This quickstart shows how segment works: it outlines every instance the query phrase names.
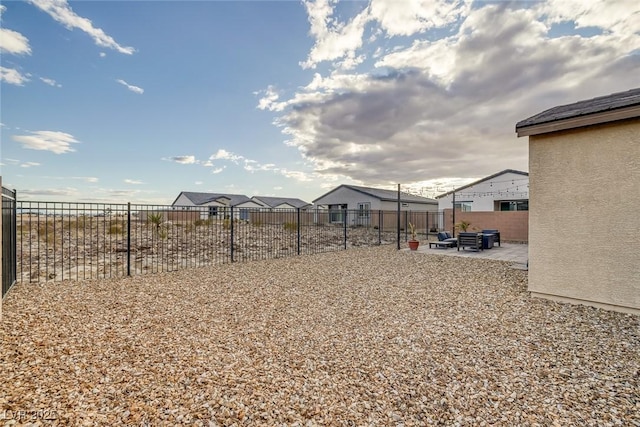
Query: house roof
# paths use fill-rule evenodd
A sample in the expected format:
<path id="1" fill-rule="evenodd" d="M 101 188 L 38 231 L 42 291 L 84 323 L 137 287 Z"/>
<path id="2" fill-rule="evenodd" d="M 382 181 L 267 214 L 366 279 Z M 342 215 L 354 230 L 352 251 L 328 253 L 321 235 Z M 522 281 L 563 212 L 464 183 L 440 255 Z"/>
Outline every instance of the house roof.
<path id="1" fill-rule="evenodd" d="M 274 208 L 283 204 L 288 204 L 295 208 L 302 208 L 306 207 L 310 205 L 309 203 L 297 198 L 272 197 L 262 196 L 255 196 L 251 198 L 269 207 Z"/>
<path id="2" fill-rule="evenodd" d="M 516 130 L 518 136 L 535 135 L 539 134 L 620 120 L 640 117 L 640 87 L 625 92 L 621 92 L 551 108 L 517 123 Z"/>
<path id="3" fill-rule="evenodd" d="M 398 194 L 396 190 L 390 190 L 350 185 L 343 184 L 324 194 L 313 201 L 314 205 L 319 200 L 341 188 L 347 188 L 367 195 L 378 199 L 382 201 L 397 201 L 398 197 Z M 432 204 L 437 204 L 436 200 L 424 197 L 401 192 L 400 196 L 401 202 L 409 203 Z"/>
<path id="4" fill-rule="evenodd" d="M 464 189 L 474 186 L 483 182 L 489 181 L 499 176 L 509 173 L 517 174 L 525 176 L 529 176 L 530 175 L 526 172 L 510 169 L 506 169 L 502 171 L 492 175 L 486 177 L 471 183 L 457 188 L 451 191 L 436 196 L 436 200 L 456 192 L 458 192 Z"/>
<path id="5" fill-rule="evenodd" d="M 183 195 L 188 199 L 195 205 L 202 205 L 210 202 L 215 201 L 221 198 L 225 198 L 229 199 L 229 205 L 233 206 L 250 201 L 250 198 L 244 195 L 216 193 L 190 192 L 186 192 L 182 191 L 174 201 L 171 205 L 175 205 L 176 201 Z"/>

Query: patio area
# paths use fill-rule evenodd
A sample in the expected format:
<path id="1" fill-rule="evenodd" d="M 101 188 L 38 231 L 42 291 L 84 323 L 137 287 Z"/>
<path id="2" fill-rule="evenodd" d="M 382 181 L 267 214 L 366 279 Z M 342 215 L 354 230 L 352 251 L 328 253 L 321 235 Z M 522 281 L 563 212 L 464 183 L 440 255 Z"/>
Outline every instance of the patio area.
<path id="1" fill-rule="evenodd" d="M 501 243 L 501 246 L 494 245 L 491 249 L 486 249 L 482 251 L 475 251 L 467 249 L 458 251 L 457 248 L 435 247 L 429 248 L 428 241 L 423 241 L 416 252 L 427 254 L 474 258 L 477 259 L 485 259 L 510 262 L 518 266 L 526 266 L 528 259 L 528 245 L 516 243 Z"/>
<path id="2" fill-rule="evenodd" d="M 510 267 L 511 263 L 469 256 L 462 258 L 427 252 L 417 254 L 387 246 L 247 263 L 240 263 L 113 280 L 18 283 L 5 298 L 0 331 L 0 414 L 8 423 L 43 425 L 119 425 L 274 426 L 378 425 L 409 426 L 456 425 L 531 426 L 574 425 L 597 426 L 640 425 L 640 337 L 637 316 L 531 298 L 527 291 L 527 273 Z"/>

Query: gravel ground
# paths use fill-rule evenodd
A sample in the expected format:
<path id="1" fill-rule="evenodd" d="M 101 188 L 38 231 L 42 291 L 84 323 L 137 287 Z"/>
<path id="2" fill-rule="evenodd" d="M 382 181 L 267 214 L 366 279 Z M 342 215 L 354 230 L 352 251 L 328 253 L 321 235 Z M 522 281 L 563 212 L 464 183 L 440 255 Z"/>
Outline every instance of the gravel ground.
<path id="1" fill-rule="evenodd" d="M 380 425 L 403 426 L 426 425 L 583 426 L 640 425 L 640 319 L 636 316 L 530 298 L 526 291 L 527 272 L 512 269 L 504 262 L 411 253 L 387 246 L 119 279 L 17 285 L 5 299 L 1 328 L 0 361 L 0 417 L 7 423 L 43 425 Z"/>

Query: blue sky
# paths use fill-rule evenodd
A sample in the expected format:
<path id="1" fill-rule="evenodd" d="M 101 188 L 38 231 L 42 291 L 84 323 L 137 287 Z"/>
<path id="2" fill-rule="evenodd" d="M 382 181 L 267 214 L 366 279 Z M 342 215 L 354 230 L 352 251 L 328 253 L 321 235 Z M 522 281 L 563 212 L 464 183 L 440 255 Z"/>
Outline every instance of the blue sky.
<path id="1" fill-rule="evenodd" d="M 635 1 L 554 0 L 543 2 L 496 2 L 381 0 L 341 2 L 327 1 L 92 1 L 2 1 L 0 34 L 1 158 L 3 185 L 19 190 L 19 199 L 100 202 L 171 203 L 181 190 L 299 198 L 310 201 L 342 183 L 391 188 L 402 182 L 404 190 L 431 196 L 505 169 L 528 170 L 527 139 L 515 137 L 514 123 L 553 106 L 640 87 L 640 4 Z"/>

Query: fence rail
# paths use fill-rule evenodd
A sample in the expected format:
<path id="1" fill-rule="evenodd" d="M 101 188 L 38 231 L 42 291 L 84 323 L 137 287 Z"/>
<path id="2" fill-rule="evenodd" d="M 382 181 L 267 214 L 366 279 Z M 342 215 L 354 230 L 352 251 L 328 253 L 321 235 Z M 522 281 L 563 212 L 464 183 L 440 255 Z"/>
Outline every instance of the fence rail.
<path id="1" fill-rule="evenodd" d="M 2 278 L 2 296 L 3 298 L 16 281 L 17 276 L 16 267 L 16 196 L 16 192 L 2 187 Z"/>
<path id="2" fill-rule="evenodd" d="M 77 203 L 18 201 L 16 210 L 17 250 L 17 280 L 34 282 L 52 280 L 110 278 L 168 271 L 234 262 L 243 262 L 342 250 L 352 247 L 368 246 L 397 243 L 398 222 L 402 232 L 401 239 L 407 240 L 407 222 L 414 224 L 422 235 L 437 230 L 443 219 L 438 212 L 400 212 L 400 222 L 396 211 L 323 210 L 210 208 L 162 206 L 158 205 Z"/>

